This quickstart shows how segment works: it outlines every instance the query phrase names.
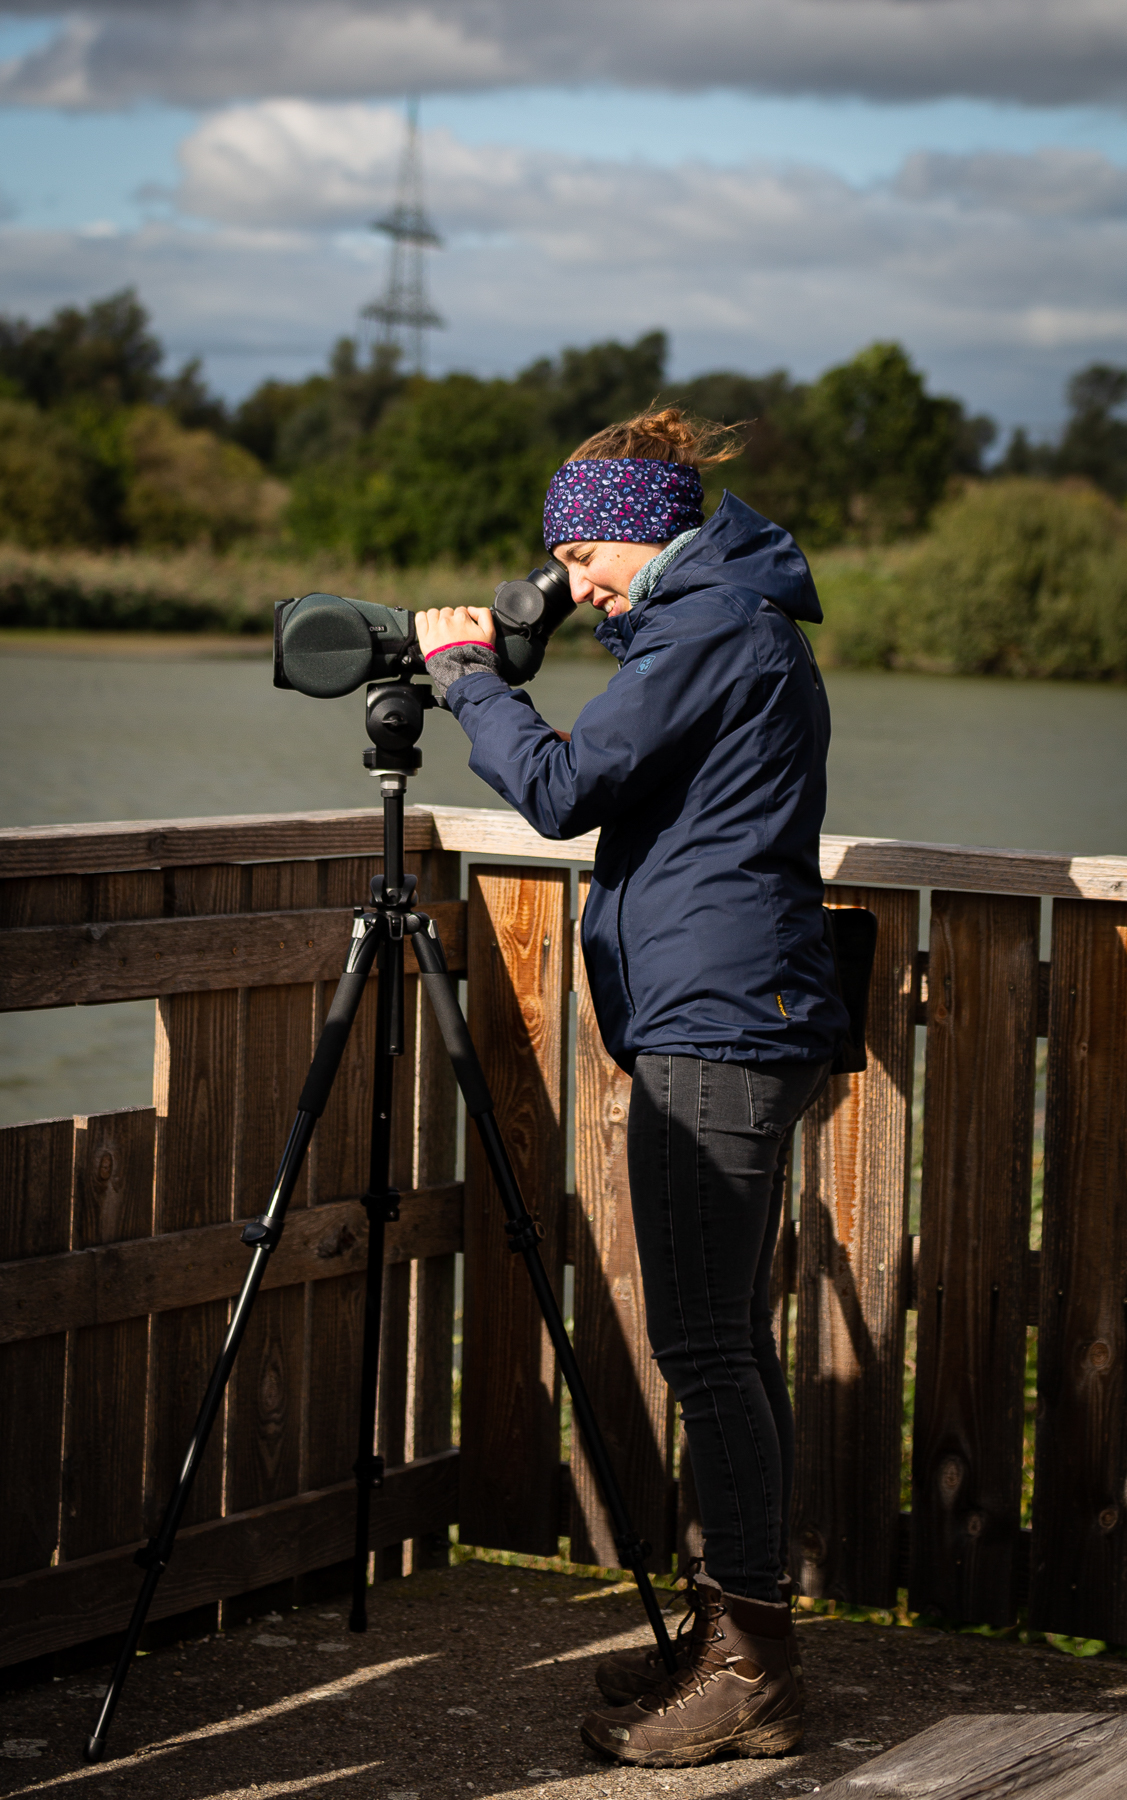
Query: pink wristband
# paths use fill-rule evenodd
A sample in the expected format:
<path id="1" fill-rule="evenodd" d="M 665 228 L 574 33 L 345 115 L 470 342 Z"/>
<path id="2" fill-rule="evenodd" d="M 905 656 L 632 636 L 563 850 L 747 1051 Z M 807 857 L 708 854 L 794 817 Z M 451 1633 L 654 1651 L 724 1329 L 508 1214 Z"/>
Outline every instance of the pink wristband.
<path id="1" fill-rule="evenodd" d="M 429 661 L 430 657 L 458 647 L 473 647 L 486 650 L 496 655 L 495 646 L 476 640 L 459 640 L 438 647 L 427 653 L 425 660 Z"/>

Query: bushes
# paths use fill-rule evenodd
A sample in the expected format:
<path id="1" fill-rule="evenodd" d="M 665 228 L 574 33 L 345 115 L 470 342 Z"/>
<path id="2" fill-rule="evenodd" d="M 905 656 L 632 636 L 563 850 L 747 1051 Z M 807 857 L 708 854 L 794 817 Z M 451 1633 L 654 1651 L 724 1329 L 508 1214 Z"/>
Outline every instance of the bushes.
<path id="1" fill-rule="evenodd" d="M 236 444 L 221 442 L 210 430 L 183 430 L 169 415 L 154 408 L 142 408 L 128 418 L 123 434 L 128 477 L 122 516 L 130 540 L 143 548 L 207 545 L 216 550 L 226 549 L 238 538 L 257 534 L 271 525 L 285 504 L 286 491 L 279 483 L 268 480 L 252 455 Z"/>
<path id="2" fill-rule="evenodd" d="M 827 622 L 819 636 L 819 654 L 830 664 L 928 669 L 968 674 L 1109 679 L 1127 679 L 1127 515 L 1104 496 L 1086 486 L 1014 479 L 972 487 L 940 509 L 930 533 L 902 551 L 851 565 L 830 558 L 821 586 Z"/>
<path id="3" fill-rule="evenodd" d="M 102 530 L 92 502 L 96 470 L 94 460 L 76 432 L 61 420 L 42 414 L 33 404 L 13 399 L 0 399 L 0 538 L 35 548 L 46 548 L 59 544 L 98 543 Z"/>

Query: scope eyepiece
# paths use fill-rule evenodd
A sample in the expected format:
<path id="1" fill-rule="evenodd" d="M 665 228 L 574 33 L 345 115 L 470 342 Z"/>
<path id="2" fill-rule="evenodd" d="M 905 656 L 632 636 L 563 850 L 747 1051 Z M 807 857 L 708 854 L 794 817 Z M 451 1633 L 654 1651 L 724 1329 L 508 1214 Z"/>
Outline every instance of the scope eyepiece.
<path id="1" fill-rule="evenodd" d="M 275 604 L 273 685 L 328 699 L 342 696 L 371 681 L 401 680 L 426 671 L 411 611 L 341 596 L 317 592 Z M 514 685 L 532 679 L 540 668 L 548 638 L 575 609 L 567 569 L 551 555 L 543 567 L 532 570 L 527 578 L 498 584 L 493 608 L 500 673 Z"/>

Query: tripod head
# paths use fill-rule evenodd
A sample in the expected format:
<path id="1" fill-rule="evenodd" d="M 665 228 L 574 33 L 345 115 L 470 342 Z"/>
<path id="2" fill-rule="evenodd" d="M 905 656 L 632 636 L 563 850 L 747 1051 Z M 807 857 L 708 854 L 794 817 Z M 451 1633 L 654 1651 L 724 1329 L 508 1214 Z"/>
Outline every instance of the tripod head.
<path id="1" fill-rule="evenodd" d="M 364 752 L 364 765 L 373 775 L 396 774 L 404 777 L 418 772 L 422 765 L 422 753 L 416 746 L 423 729 L 426 710 L 439 704 L 431 689 L 413 686 L 409 677 L 401 681 L 368 683 L 365 715 L 367 733 L 375 748 Z"/>

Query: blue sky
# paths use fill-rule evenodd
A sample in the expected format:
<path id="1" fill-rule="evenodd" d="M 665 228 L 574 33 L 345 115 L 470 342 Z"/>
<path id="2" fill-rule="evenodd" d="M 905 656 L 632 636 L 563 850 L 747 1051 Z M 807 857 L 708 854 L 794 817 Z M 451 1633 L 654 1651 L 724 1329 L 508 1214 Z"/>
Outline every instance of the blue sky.
<path id="1" fill-rule="evenodd" d="M 435 79 L 419 83 L 429 199 L 449 247 L 432 261 L 432 285 L 451 328 L 432 339 L 431 365 L 501 373 L 563 344 L 664 326 L 671 332 L 673 373 L 786 365 L 807 376 L 877 336 L 898 336 L 941 386 L 1010 423 L 1053 430 L 1067 371 L 1095 358 L 1127 362 L 1127 113 L 1122 96 L 1080 58 L 1057 96 L 1052 61 L 1068 62 L 1049 32 L 1042 60 L 1027 56 L 1026 95 L 1009 91 L 1005 45 L 998 50 L 998 94 L 917 93 L 928 80 L 905 51 L 860 94 L 848 70 L 835 93 L 833 57 L 810 64 L 821 91 L 800 92 L 804 65 L 783 31 L 797 0 L 758 0 L 763 18 L 778 27 L 776 87 L 678 83 L 676 43 L 648 81 L 610 49 L 596 80 L 449 80 L 449 13 L 417 6 L 387 7 L 387 29 L 420 33 Z M 0 308 L 33 315 L 134 281 L 174 355 L 202 354 L 212 380 L 235 395 L 269 372 L 292 375 L 317 364 L 382 278 L 382 244 L 364 226 L 392 189 L 397 149 L 395 70 L 375 56 L 372 93 L 339 62 L 314 69 L 300 35 L 318 10 L 289 0 L 270 15 L 292 23 L 293 57 L 280 44 L 277 71 L 231 73 L 208 58 L 188 0 L 179 9 L 91 6 L 68 18 L 0 16 L 0 181 L 6 254 Z M 999 4 L 1029 8 L 1031 26 L 1047 29 L 1038 0 L 978 0 L 945 0 L 946 17 L 963 16 L 981 69 L 980 27 Z M 724 0 L 702 0 L 701 30 L 738 31 Z M 556 48 L 522 50 L 528 69 L 550 74 Z M 835 0 L 863 24 L 883 0 Z M 132 84 L 121 75 L 122 47 L 139 46 Z M 516 270 L 529 290 L 522 310 L 511 292 Z M 348 23 L 346 0 L 319 15 Z"/>

